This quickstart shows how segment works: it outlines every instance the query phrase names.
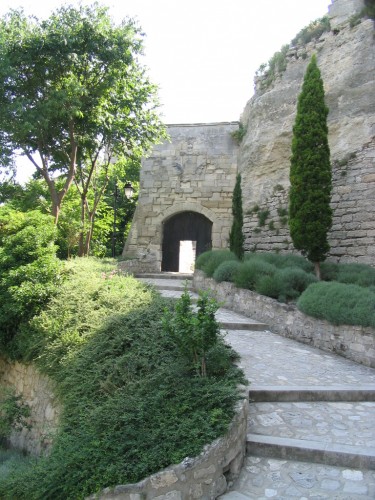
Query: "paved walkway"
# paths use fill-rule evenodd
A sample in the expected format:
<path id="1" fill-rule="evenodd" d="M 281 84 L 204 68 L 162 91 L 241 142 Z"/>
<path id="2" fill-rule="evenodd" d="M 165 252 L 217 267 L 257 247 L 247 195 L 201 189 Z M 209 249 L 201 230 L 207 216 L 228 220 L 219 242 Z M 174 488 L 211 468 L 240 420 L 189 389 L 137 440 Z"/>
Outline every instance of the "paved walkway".
<path id="1" fill-rule="evenodd" d="M 340 357 L 274 334 L 268 331 L 264 325 L 228 310 L 218 309 L 217 318 L 226 330 L 226 339 L 241 356 L 240 364 L 250 382 L 250 406 L 246 461 L 238 478 L 227 493 L 221 496 L 219 500 L 259 500 L 272 498 L 280 500 L 304 499 L 335 499 L 339 500 L 375 499 L 375 370 L 355 363 Z M 144 279 L 160 289 L 162 294 L 169 297 L 179 297 L 185 285 L 185 280 L 167 282 L 159 277 L 145 277 Z"/>

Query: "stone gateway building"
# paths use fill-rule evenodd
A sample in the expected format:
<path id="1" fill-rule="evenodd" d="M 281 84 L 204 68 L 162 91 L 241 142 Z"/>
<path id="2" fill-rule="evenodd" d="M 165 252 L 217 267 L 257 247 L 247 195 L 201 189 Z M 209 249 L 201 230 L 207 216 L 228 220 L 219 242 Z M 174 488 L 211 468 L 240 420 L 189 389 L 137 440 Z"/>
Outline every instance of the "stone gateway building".
<path id="1" fill-rule="evenodd" d="M 237 172 L 237 144 L 231 134 L 238 129 L 238 122 L 226 123 L 179 125 L 172 125 L 167 128 L 171 140 L 153 148 L 152 155 L 142 161 L 140 185 L 140 194 L 130 233 L 125 246 L 124 255 L 128 257 L 135 257 L 144 271 L 159 271 L 190 272 L 195 256 L 211 248 L 227 248 L 232 219 L 231 200 Z"/>
<path id="2" fill-rule="evenodd" d="M 244 218 L 245 250 L 293 252 L 287 218 L 291 145 L 298 98 L 306 69 L 312 55 L 316 54 L 324 83 L 326 103 L 329 109 L 328 123 L 333 183 L 331 203 L 333 211 L 333 225 L 328 236 L 331 249 L 329 259 L 335 262 L 356 262 L 375 265 L 375 41 L 374 20 L 363 15 L 364 0 L 332 0 L 328 13 L 329 23 L 325 23 L 322 33 L 307 40 L 294 42 L 284 54 L 285 60 L 281 70 L 266 70 L 255 77 L 255 94 L 248 102 L 240 119 L 243 137 L 239 147 L 231 134 L 238 129 L 239 123 L 172 125 L 168 127 L 171 142 L 155 147 L 151 156 L 142 162 L 140 196 L 132 227 L 123 256 L 136 258 L 123 266 L 130 270 L 157 271 L 181 271 L 190 269 L 195 248 L 197 254 L 209 248 L 228 248 L 228 238 L 232 220 L 231 203 L 236 174 L 241 172 Z"/>

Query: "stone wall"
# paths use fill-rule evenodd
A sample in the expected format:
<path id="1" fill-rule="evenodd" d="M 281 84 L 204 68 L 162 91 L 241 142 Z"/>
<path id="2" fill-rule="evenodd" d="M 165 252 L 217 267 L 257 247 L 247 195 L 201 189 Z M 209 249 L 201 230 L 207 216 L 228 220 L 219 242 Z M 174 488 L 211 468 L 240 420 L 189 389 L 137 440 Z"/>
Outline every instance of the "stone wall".
<path id="1" fill-rule="evenodd" d="M 157 500 L 189 500 L 198 499 L 213 500 L 226 491 L 228 483 L 238 476 L 243 463 L 246 451 L 247 420 L 248 414 L 248 399 L 244 399 L 239 405 L 227 435 L 206 446 L 203 452 L 197 458 L 186 458 L 182 463 L 170 467 L 151 476 L 136 484 L 120 485 L 113 488 L 107 488 L 100 493 L 89 497 L 90 500 L 102 499 L 141 500 L 145 498 Z"/>
<path id="2" fill-rule="evenodd" d="M 287 209 L 292 130 L 296 114 L 296 106 L 306 68 L 312 56 L 315 52 L 325 85 L 326 101 L 330 111 L 328 121 L 333 178 L 332 206 L 334 210 L 333 226 L 329 238 L 331 249 L 330 260 L 342 262 L 360 262 L 374 265 L 375 227 L 375 213 L 372 209 L 375 203 L 375 52 L 374 21 L 364 18 L 358 25 L 350 27 L 349 17 L 363 8 L 363 0 L 335 0 L 329 9 L 333 30 L 303 46 L 291 47 L 287 55 L 287 68 L 268 86 L 263 85 L 266 77 L 256 77 L 256 92 L 245 108 L 241 121 L 247 132 L 241 144 L 238 157 L 239 171 L 242 175 L 242 187 L 244 206 L 244 227 L 246 249 L 291 251 L 292 247 L 287 225 L 283 216 L 278 215 L 278 209 L 283 212 Z M 259 212 L 270 212 L 263 227 L 259 225 Z M 259 206 L 258 212 L 253 210 Z"/>
<path id="3" fill-rule="evenodd" d="M 179 125 L 167 126 L 171 141 L 154 147 L 151 156 L 142 161 L 139 202 L 135 212 L 131 229 L 123 254 L 125 256 L 135 257 L 148 266 L 152 265 L 155 271 L 160 271 L 163 233 L 163 223 L 174 215 L 186 211 L 196 212 L 205 216 L 212 222 L 212 248 L 222 248 L 227 246 L 232 219 L 231 208 L 231 201 L 237 170 L 237 154 L 238 146 L 230 134 L 238 128 L 238 122 L 226 123 Z"/>
<path id="4" fill-rule="evenodd" d="M 267 324 L 272 332 L 324 350 L 333 352 L 356 362 L 375 368 L 375 329 L 357 326 L 345 325 L 335 326 L 324 320 L 319 320 L 304 314 L 297 309 L 295 305 L 280 303 L 273 299 L 260 295 L 248 290 L 236 288 L 231 282 L 216 283 L 212 278 L 206 278 L 202 271 L 194 271 L 194 289 L 211 291 L 218 301 L 230 309 Z"/>
<path id="5" fill-rule="evenodd" d="M 31 429 L 24 428 L 20 431 L 13 431 L 10 440 L 10 444 L 14 447 L 28 452 L 36 456 L 48 453 L 52 443 L 52 438 L 57 428 L 59 412 L 59 408 L 56 400 L 53 395 L 51 382 L 48 378 L 40 374 L 33 365 L 25 365 L 17 362 L 12 363 L 0 358 L 0 384 L 7 387 L 11 387 L 15 389 L 16 394 L 22 395 L 24 401 L 29 407 L 31 411 L 31 416 L 27 419 Z"/>

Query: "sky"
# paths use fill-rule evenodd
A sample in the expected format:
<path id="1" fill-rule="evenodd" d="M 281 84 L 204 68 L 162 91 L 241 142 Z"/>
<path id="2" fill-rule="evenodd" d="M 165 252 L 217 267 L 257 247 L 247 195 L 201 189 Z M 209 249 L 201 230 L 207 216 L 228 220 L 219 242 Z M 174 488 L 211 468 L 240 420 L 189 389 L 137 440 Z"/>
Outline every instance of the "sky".
<path id="1" fill-rule="evenodd" d="M 136 0 L 99 0 L 100 4 L 109 6 L 110 14 L 116 22 L 126 17 L 136 18 L 145 34 L 145 55 L 142 61 L 148 68 L 151 80 L 159 86 L 159 97 L 162 105 L 161 113 L 164 123 L 194 123 L 238 120 L 247 102 L 253 94 L 253 80 L 255 72 L 261 64 L 268 61 L 277 50 L 287 43 L 304 27 L 311 21 L 327 14 L 330 0 Z M 0 0 L 0 16 L 12 8 L 23 7 L 26 13 L 42 18 L 48 17 L 51 12 L 63 4 L 79 4 L 74 0 L 67 2 L 60 0 Z M 81 4 L 90 4 L 94 2 L 83 0 Z"/>
<path id="2" fill-rule="evenodd" d="M 145 34 L 143 64 L 147 67 L 151 81 L 159 86 L 160 114 L 166 124 L 187 123 L 207 123 L 239 120 L 247 102 L 254 93 L 253 80 L 256 71 L 262 63 L 266 63 L 281 46 L 290 42 L 295 35 L 312 21 L 327 14 L 331 0 L 99 0 L 99 4 L 109 6 L 109 13 L 116 23 L 127 17 L 135 18 Z M 13 8 L 23 7 L 26 13 L 42 19 L 48 17 L 52 11 L 65 4 L 93 4 L 88 0 L 73 0 L 66 2 L 62 0 L 0 0 L 0 17 Z M 25 178 L 32 174 L 32 167 L 28 171 L 25 163 L 22 169 Z"/>

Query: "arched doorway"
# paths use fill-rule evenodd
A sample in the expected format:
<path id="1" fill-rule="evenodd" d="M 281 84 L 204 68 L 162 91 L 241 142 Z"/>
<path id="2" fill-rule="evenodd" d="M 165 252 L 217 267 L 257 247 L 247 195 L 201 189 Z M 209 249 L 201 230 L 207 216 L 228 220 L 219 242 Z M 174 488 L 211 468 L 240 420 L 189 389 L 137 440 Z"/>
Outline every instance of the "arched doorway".
<path id="1" fill-rule="evenodd" d="M 205 216 L 196 212 L 189 211 L 185 211 L 172 216 L 163 223 L 162 265 L 162 271 L 179 272 L 181 268 L 180 263 L 180 256 L 187 243 L 194 250 L 194 262 L 195 257 L 212 248 L 212 222 Z"/>

